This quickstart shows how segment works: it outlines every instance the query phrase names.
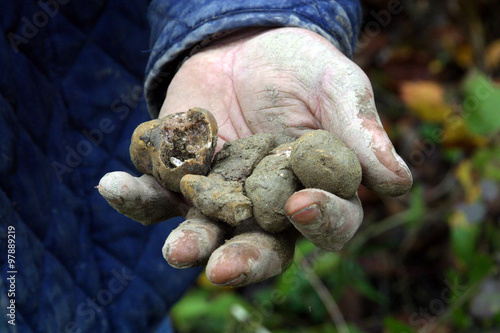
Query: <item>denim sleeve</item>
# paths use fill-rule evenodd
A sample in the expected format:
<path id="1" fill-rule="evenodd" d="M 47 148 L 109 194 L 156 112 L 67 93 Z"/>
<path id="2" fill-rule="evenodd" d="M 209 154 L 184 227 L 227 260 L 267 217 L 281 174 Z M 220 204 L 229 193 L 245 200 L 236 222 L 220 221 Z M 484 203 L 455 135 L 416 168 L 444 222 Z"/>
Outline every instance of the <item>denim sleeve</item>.
<path id="1" fill-rule="evenodd" d="M 196 0 L 179 1 L 175 0 L 153 0 L 149 7 L 148 18 L 151 25 L 151 52 L 146 72 L 145 93 L 149 111 L 153 117 L 157 117 L 165 96 L 167 88 L 180 63 L 189 53 L 194 46 L 217 33 L 248 27 L 257 26 L 277 27 L 282 26 L 301 27 L 318 33 L 329 40 L 347 56 L 352 57 L 361 22 L 361 6 L 358 0 L 242 0 L 238 1 Z"/>

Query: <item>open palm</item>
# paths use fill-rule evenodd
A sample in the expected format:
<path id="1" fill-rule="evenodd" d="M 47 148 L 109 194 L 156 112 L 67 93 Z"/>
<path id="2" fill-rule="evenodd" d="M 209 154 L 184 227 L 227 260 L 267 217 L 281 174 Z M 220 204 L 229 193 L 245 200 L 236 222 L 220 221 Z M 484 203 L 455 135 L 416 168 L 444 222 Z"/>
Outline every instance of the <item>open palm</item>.
<path id="1" fill-rule="evenodd" d="M 405 193 L 411 188 L 412 178 L 407 166 L 397 154 L 381 124 L 375 107 L 371 85 L 364 72 L 320 35 L 300 28 L 277 28 L 245 31 L 218 41 L 185 61 L 171 82 L 159 116 L 185 111 L 193 107 L 205 108 L 213 113 L 219 125 L 218 151 L 226 141 L 249 136 L 256 133 L 271 133 L 297 137 L 312 129 L 324 129 L 330 131 L 358 156 L 363 172 L 363 184 L 378 193 L 394 196 Z M 181 226 L 170 235 L 164 248 L 164 256 L 172 264 L 181 268 L 207 262 L 207 275 L 213 283 L 227 285 L 241 285 L 255 282 L 280 273 L 291 261 L 294 238 L 287 234 L 272 235 L 252 230 L 233 230 L 237 236 L 222 245 L 221 241 L 228 236 L 224 227 L 214 224 L 206 230 L 202 228 L 194 229 L 189 223 Z M 294 194 L 287 200 L 285 210 L 295 228 L 316 245 L 327 250 L 338 250 L 352 237 L 362 221 L 362 209 L 357 195 L 349 201 L 318 189 L 305 189 Z M 122 213 L 143 223 L 154 222 L 187 212 L 189 205 L 184 198 L 161 188 L 150 176 L 135 178 L 121 172 L 107 174 L 100 182 L 100 191 L 112 206 Z M 249 233 L 262 235 L 253 238 Z M 152 206 L 156 213 L 150 213 Z"/>

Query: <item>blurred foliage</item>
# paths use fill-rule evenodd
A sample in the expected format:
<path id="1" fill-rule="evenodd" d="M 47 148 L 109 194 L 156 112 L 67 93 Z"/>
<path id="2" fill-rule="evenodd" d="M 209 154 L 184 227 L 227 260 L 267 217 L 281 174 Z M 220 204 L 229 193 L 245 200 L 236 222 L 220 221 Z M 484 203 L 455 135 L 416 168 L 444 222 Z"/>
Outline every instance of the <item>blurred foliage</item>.
<path id="1" fill-rule="evenodd" d="M 365 0 L 364 23 L 355 60 L 370 77 L 383 123 L 401 156 L 408 162 L 414 177 L 414 188 L 409 194 L 396 198 L 381 197 L 361 187 L 359 193 L 364 204 L 365 220 L 357 235 L 339 253 L 328 253 L 317 249 L 305 239 L 297 243 L 295 262 L 289 270 L 273 280 L 238 289 L 212 287 L 202 275 L 198 285 L 173 308 L 172 319 L 178 332 L 468 332 L 500 332 L 500 21 L 500 2 L 496 0 L 399 1 Z M 403 8 L 395 14 L 388 10 L 398 4 Z"/>

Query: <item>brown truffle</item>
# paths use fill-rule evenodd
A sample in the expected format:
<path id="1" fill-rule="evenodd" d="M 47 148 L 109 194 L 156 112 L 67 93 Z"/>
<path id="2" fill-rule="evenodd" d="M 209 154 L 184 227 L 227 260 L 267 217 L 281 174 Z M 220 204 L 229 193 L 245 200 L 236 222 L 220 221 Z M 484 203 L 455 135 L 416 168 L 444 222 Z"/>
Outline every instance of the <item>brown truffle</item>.
<path id="1" fill-rule="evenodd" d="M 212 166 L 211 174 L 218 174 L 224 177 L 225 180 L 244 182 L 251 174 L 258 163 L 276 146 L 275 137 L 271 134 L 256 134 L 251 136 L 226 142 L 221 150 L 215 156 Z"/>
<path id="2" fill-rule="evenodd" d="M 296 191 L 302 187 L 297 178 L 293 173 L 290 163 L 290 156 L 294 143 L 285 143 L 276 148 L 258 164 L 251 176 L 247 178 L 245 185 L 246 194 L 251 199 L 253 207 L 253 214 L 258 224 L 265 230 L 271 232 L 279 232 L 288 228 L 290 224 L 284 211 L 285 204 L 289 197 Z"/>
<path id="3" fill-rule="evenodd" d="M 198 175 L 187 175 L 182 178 L 181 183 L 181 190 L 183 195 L 189 200 L 205 215 L 225 222 L 234 226 L 247 219 L 252 216 L 252 206 L 251 202 L 243 193 L 243 187 L 238 181 L 227 181 L 220 175 L 213 174 L 207 177 Z"/>
<path id="4" fill-rule="evenodd" d="M 133 134 L 130 147 L 131 159 L 138 170 L 144 173 L 153 175 L 161 185 L 170 190 L 180 192 L 179 184 L 182 177 L 187 174 L 197 174 L 206 175 L 210 169 L 210 164 L 216 147 L 217 135 L 217 124 L 215 119 L 209 111 L 199 108 L 193 108 L 186 112 L 169 115 L 163 118 L 146 122 L 137 127 Z"/>
<path id="5" fill-rule="evenodd" d="M 291 165 L 294 173 L 306 188 L 315 188 L 324 190 L 343 198 L 348 199 L 354 196 L 361 182 L 362 172 L 360 164 L 355 154 L 340 141 L 327 131 L 321 130 L 314 130 L 303 135 L 297 140 L 296 145 L 291 154 Z"/>

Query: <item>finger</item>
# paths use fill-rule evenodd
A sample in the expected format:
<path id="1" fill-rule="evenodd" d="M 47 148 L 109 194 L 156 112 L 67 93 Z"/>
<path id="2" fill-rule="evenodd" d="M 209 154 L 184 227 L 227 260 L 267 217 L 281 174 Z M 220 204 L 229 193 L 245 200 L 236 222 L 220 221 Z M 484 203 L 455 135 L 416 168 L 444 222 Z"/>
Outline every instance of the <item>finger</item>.
<path id="1" fill-rule="evenodd" d="M 295 238 L 290 232 L 286 232 L 275 234 L 268 233 L 261 229 L 253 220 L 249 220 L 250 225 L 245 225 L 238 230 L 238 234 L 216 250 L 209 259 L 206 269 L 206 275 L 213 284 L 225 286 L 241 286 L 258 282 L 279 274 L 287 269 L 293 260 Z"/>
<path id="2" fill-rule="evenodd" d="M 160 222 L 179 215 L 184 215 L 189 208 L 189 204 L 183 200 L 181 196 L 165 189 L 150 175 L 144 175 L 140 177 L 135 177 L 125 172 L 111 172 L 102 177 L 97 187 L 101 195 L 106 199 L 108 203 L 120 213 L 142 224 L 147 225 Z"/>
<path id="3" fill-rule="evenodd" d="M 369 79 L 359 67 L 343 56 L 338 58 L 325 73 L 323 89 L 326 97 L 320 117 L 323 127 L 333 133 L 349 148 L 357 155 L 363 170 L 363 185 L 381 194 L 393 196 L 397 196 L 408 192 L 412 185 L 412 177 L 408 167 L 401 157 L 396 152 L 389 138 L 382 125 L 376 109 L 371 85 Z"/>
<path id="4" fill-rule="evenodd" d="M 337 251 L 341 249 L 346 242 L 350 240 L 357 230 L 361 223 L 363 218 L 363 211 L 357 195 L 350 200 L 346 200 L 324 191 L 316 189 L 306 189 L 295 193 L 289 198 L 285 206 L 285 212 L 294 226 L 299 231 L 314 244 L 318 247 L 328 251 Z"/>
<path id="5" fill-rule="evenodd" d="M 170 234 L 166 240 L 162 251 L 164 257 L 171 266 L 178 268 L 187 268 L 206 264 L 210 256 L 224 241 L 225 236 L 230 227 L 227 224 L 209 219 L 196 208 L 191 208 L 186 217 L 186 221 L 182 223 L 174 230 Z"/>

